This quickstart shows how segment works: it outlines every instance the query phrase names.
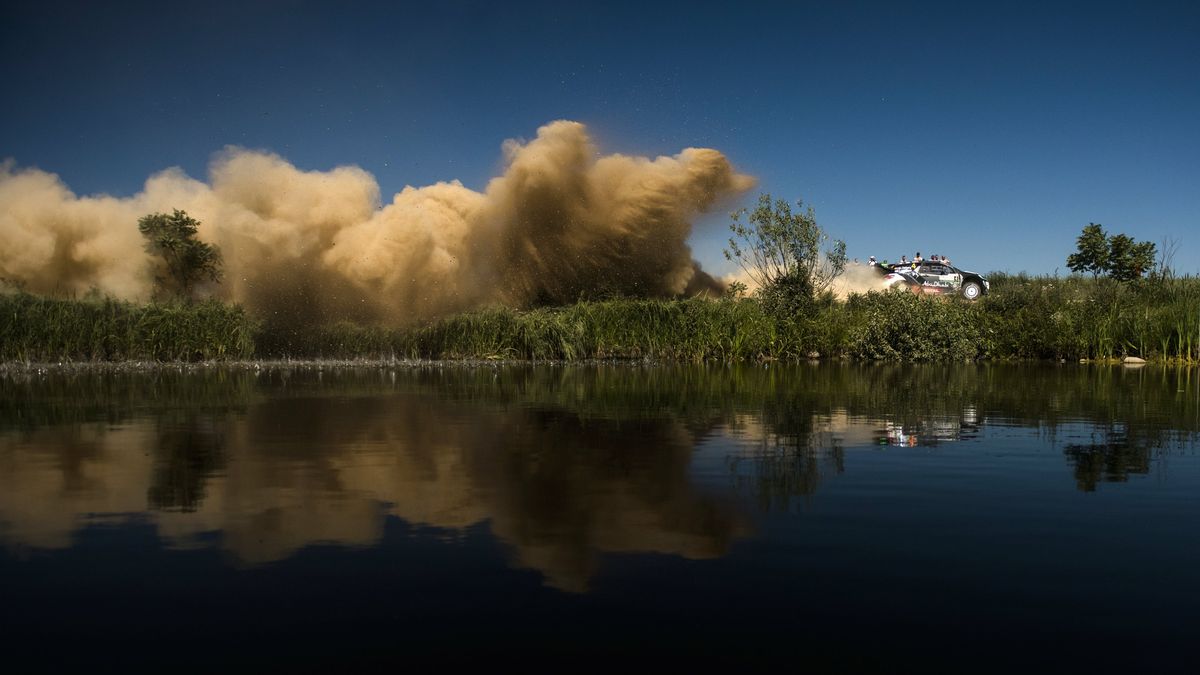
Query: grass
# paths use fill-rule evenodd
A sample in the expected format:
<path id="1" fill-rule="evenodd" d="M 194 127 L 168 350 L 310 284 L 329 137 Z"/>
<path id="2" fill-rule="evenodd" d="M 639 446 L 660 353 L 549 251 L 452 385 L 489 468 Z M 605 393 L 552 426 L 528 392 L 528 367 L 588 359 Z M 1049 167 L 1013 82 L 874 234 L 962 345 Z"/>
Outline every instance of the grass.
<path id="1" fill-rule="evenodd" d="M 579 303 L 563 307 L 519 311 L 506 308 L 491 308 L 457 315 L 410 329 L 387 329 L 340 323 L 297 333 L 283 329 L 266 331 L 263 356 L 317 356 L 325 358 L 386 357 L 429 359 L 517 359 L 540 360 L 623 359 L 649 358 L 688 361 L 753 359 L 772 354 L 777 324 L 755 302 L 717 302 L 694 300 L 619 300 Z"/>
<path id="2" fill-rule="evenodd" d="M 252 358 L 258 325 L 242 308 L 212 300 L 191 304 L 158 304 L 142 305 L 105 298 L 92 297 L 81 299 L 48 298 L 18 292 L 0 294 L 0 361 L 114 361 L 131 360 L 186 361 Z"/>
<path id="3" fill-rule="evenodd" d="M 1184 277 L 1122 284 L 1108 279 L 1036 277 L 996 275 L 993 279 L 992 294 L 981 303 L 993 342 L 991 353 L 1006 358 L 1071 358 L 1110 359 L 1136 355 L 1148 359 L 1196 362 L 1200 357 L 1200 278 Z"/>
<path id="4" fill-rule="evenodd" d="M 261 325 L 239 307 L 212 301 L 190 304 L 137 305 L 103 298 L 65 299 L 40 298 L 20 292 L 0 294 L 0 359 L 29 361 L 146 359 L 164 361 L 263 358 L 379 358 L 537 360 L 650 359 L 688 362 L 798 360 L 812 357 L 915 362 L 979 360 L 1113 359 L 1125 356 L 1188 363 L 1200 362 L 1200 279 L 1188 277 L 1123 284 L 1104 279 L 993 274 L 991 294 L 973 304 L 956 298 L 932 299 L 901 292 L 871 293 L 841 301 L 828 297 L 801 303 L 785 314 L 773 313 L 756 299 L 684 300 L 619 299 L 526 310 L 491 308 L 450 316 L 418 327 L 392 328 L 344 323 L 297 327 Z"/>

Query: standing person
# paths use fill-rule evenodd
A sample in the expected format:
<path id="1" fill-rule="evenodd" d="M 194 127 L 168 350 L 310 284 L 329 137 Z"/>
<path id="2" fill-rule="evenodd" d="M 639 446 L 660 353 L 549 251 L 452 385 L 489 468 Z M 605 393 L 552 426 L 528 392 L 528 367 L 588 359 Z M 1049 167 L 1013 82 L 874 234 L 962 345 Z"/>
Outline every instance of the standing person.
<path id="1" fill-rule="evenodd" d="M 923 261 L 922 260 L 921 254 L 918 250 L 914 257 L 913 262 L 917 264 L 918 264 Z"/>

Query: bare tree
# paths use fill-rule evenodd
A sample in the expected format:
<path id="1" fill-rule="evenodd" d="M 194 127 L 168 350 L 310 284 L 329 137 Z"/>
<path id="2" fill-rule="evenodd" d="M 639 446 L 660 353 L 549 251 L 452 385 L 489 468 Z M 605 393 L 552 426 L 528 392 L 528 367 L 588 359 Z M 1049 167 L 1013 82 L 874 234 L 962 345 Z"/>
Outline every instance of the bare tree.
<path id="1" fill-rule="evenodd" d="M 1167 235 L 1161 240 L 1158 252 L 1158 259 L 1156 264 L 1158 276 L 1162 279 L 1169 279 L 1175 277 L 1174 265 L 1173 261 L 1181 244 L 1180 240 L 1172 236 Z"/>

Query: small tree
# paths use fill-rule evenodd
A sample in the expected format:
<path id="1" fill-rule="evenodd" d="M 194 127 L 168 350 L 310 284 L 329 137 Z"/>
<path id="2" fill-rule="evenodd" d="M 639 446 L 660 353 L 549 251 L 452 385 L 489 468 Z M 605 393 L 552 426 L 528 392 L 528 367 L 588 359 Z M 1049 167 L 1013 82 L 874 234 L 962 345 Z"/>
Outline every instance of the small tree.
<path id="1" fill-rule="evenodd" d="M 1148 241 L 1137 242 L 1125 234 L 1120 234 L 1110 237 L 1109 266 L 1109 275 L 1119 281 L 1130 281 L 1141 278 L 1144 273 L 1153 269 L 1155 261 L 1156 247 L 1154 243 Z"/>
<path id="2" fill-rule="evenodd" d="M 161 291 L 190 301 L 197 285 L 205 280 L 216 282 L 221 278 L 221 255 L 218 247 L 196 240 L 196 233 L 200 223 L 177 208 L 172 215 L 156 213 L 142 217 L 138 222 L 138 229 L 146 239 L 146 251 L 160 260 L 156 261 L 154 272 L 156 283 Z"/>
<path id="3" fill-rule="evenodd" d="M 772 201 L 771 194 L 759 195 L 757 206 L 751 212 L 743 209 L 733 214 L 730 229 L 734 236 L 729 239 L 729 247 L 723 251 L 726 259 L 737 263 L 764 293 L 790 289 L 810 297 L 826 290 L 844 270 L 846 263 L 845 243 L 840 240 L 829 241 L 829 237 L 817 223 L 812 207 L 804 208 L 803 202 L 797 202 L 798 211 L 794 212 L 788 202 L 782 199 Z M 742 221 L 749 212 L 747 222 Z"/>
<path id="4" fill-rule="evenodd" d="M 1077 240 L 1077 252 L 1068 256 L 1067 265 L 1073 272 L 1091 272 L 1094 278 L 1108 270 L 1109 246 L 1108 239 L 1101 225 L 1095 223 L 1091 223 L 1083 229 Z"/>
<path id="5" fill-rule="evenodd" d="M 1140 278 L 1154 269 L 1157 246 L 1151 241 L 1137 242 L 1126 234 L 1106 235 L 1101 225 L 1092 223 L 1085 227 L 1077 241 L 1077 252 L 1068 256 L 1067 265 L 1074 272 L 1091 272 L 1094 278 L 1103 273 L 1118 281 L 1129 281 Z"/>

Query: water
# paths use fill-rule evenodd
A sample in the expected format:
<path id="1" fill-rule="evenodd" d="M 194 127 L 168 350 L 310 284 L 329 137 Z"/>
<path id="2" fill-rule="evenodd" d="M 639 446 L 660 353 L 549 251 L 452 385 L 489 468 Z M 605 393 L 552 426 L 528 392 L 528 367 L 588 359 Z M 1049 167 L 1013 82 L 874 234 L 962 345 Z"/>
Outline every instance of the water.
<path id="1" fill-rule="evenodd" d="M 1194 667 L 1200 559 L 1200 374 L 1194 371 L 1053 366 L 826 366 L 536 366 L 165 371 L 147 374 L 50 373 L 0 376 L 0 634 L 12 671 L 79 669 L 190 671 L 235 666 L 295 672 L 465 663 L 527 670 L 712 666 L 830 671 L 1188 671 Z"/>

